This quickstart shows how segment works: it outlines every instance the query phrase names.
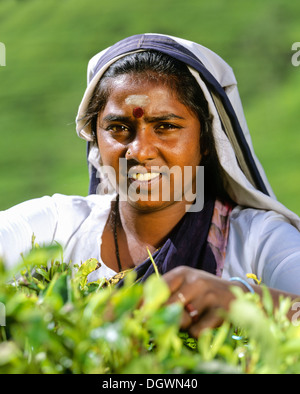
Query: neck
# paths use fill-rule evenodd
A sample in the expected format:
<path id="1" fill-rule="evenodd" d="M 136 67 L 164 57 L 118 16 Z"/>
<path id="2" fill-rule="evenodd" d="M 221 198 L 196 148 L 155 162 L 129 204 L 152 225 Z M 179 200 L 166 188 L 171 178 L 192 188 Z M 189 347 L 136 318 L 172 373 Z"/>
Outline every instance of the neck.
<path id="1" fill-rule="evenodd" d="M 146 244 L 155 248 L 159 247 L 163 242 L 167 236 L 178 223 L 186 213 L 186 203 L 178 202 L 172 204 L 162 209 L 150 211 L 141 210 L 133 206 L 126 201 L 120 201 L 119 204 L 120 219 L 125 233 L 135 238 L 138 242 Z"/>

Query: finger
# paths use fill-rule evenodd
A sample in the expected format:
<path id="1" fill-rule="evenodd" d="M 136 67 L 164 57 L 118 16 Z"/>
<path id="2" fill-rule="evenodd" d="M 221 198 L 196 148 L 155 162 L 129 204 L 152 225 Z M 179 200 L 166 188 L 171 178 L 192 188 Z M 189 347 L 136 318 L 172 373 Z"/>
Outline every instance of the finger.
<path id="1" fill-rule="evenodd" d="M 180 326 L 183 330 L 187 330 L 191 325 L 197 322 L 200 317 L 200 315 L 198 311 L 193 305 L 192 303 L 187 303 L 184 307 L 181 319 L 181 323 Z"/>
<path id="2" fill-rule="evenodd" d="M 211 309 L 206 313 L 202 314 L 199 319 L 197 323 L 193 323 L 189 326 L 188 331 L 191 336 L 195 338 L 198 338 L 202 331 L 203 332 L 205 329 L 210 328 L 215 328 L 221 326 L 224 320 L 219 312 L 219 309 L 215 308 L 217 309 Z"/>
<path id="3" fill-rule="evenodd" d="M 198 286 L 192 285 L 189 283 L 185 281 L 183 281 L 183 282 L 179 284 L 177 283 L 178 287 L 173 292 L 170 296 L 169 299 L 168 303 L 179 302 L 180 302 L 185 306 L 194 300 L 198 304 L 199 308 L 203 303 L 206 286 Z"/>
<path id="4" fill-rule="evenodd" d="M 204 289 L 203 294 L 200 289 L 198 291 L 186 284 L 185 284 L 179 288 L 180 291 L 173 294 L 171 301 L 181 301 L 184 307 L 182 316 L 181 321 L 181 328 L 185 330 L 191 327 L 198 327 L 198 329 L 206 328 L 211 325 L 214 326 L 218 324 L 223 320 L 219 318 L 219 314 L 215 320 L 215 316 L 220 310 L 220 302 L 213 293 L 207 294 Z"/>
<path id="5" fill-rule="evenodd" d="M 177 267 L 165 273 L 162 277 L 166 282 L 171 292 L 172 293 L 176 292 L 181 285 L 182 285 L 185 280 L 184 267 Z"/>

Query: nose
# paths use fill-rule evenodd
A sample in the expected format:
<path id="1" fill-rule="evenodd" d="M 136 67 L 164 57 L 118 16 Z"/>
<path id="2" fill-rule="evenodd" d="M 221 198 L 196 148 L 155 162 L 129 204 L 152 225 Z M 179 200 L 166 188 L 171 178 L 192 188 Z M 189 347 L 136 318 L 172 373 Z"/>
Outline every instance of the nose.
<path id="1" fill-rule="evenodd" d="M 158 153 L 158 150 L 155 142 L 155 138 L 152 134 L 150 129 L 145 128 L 138 130 L 135 135 L 134 138 L 128 146 L 127 149 L 126 156 L 125 156 L 127 160 L 134 160 L 141 164 L 146 163 L 156 158 Z"/>

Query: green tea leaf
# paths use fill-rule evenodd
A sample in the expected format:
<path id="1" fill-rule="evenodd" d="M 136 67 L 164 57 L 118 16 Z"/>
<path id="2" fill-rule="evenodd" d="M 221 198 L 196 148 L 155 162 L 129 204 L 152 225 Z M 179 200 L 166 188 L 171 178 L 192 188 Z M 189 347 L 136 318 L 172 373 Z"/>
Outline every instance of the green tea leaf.
<path id="1" fill-rule="evenodd" d="M 84 262 L 79 268 L 75 276 L 76 280 L 78 281 L 81 288 L 83 289 L 85 286 L 87 282 L 87 278 L 90 273 L 97 269 L 100 265 L 100 264 L 97 259 L 93 258 L 91 258 Z"/>
<path id="2" fill-rule="evenodd" d="M 144 284 L 143 301 L 142 309 L 145 316 L 149 315 L 154 312 L 162 305 L 167 301 L 170 295 L 170 291 L 165 281 L 161 278 L 154 275 L 151 275 Z"/>

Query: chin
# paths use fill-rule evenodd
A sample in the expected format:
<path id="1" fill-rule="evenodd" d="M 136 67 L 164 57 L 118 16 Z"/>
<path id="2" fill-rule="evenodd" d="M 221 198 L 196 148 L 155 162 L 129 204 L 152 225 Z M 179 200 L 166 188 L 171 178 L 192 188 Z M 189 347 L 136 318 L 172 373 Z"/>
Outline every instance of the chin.
<path id="1" fill-rule="evenodd" d="M 179 203 L 176 201 L 145 201 L 139 200 L 135 201 L 131 200 L 128 197 L 127 202 L 130 206 L 143 213 L 150 213 L 162 211 L 171 207 Z"/>

